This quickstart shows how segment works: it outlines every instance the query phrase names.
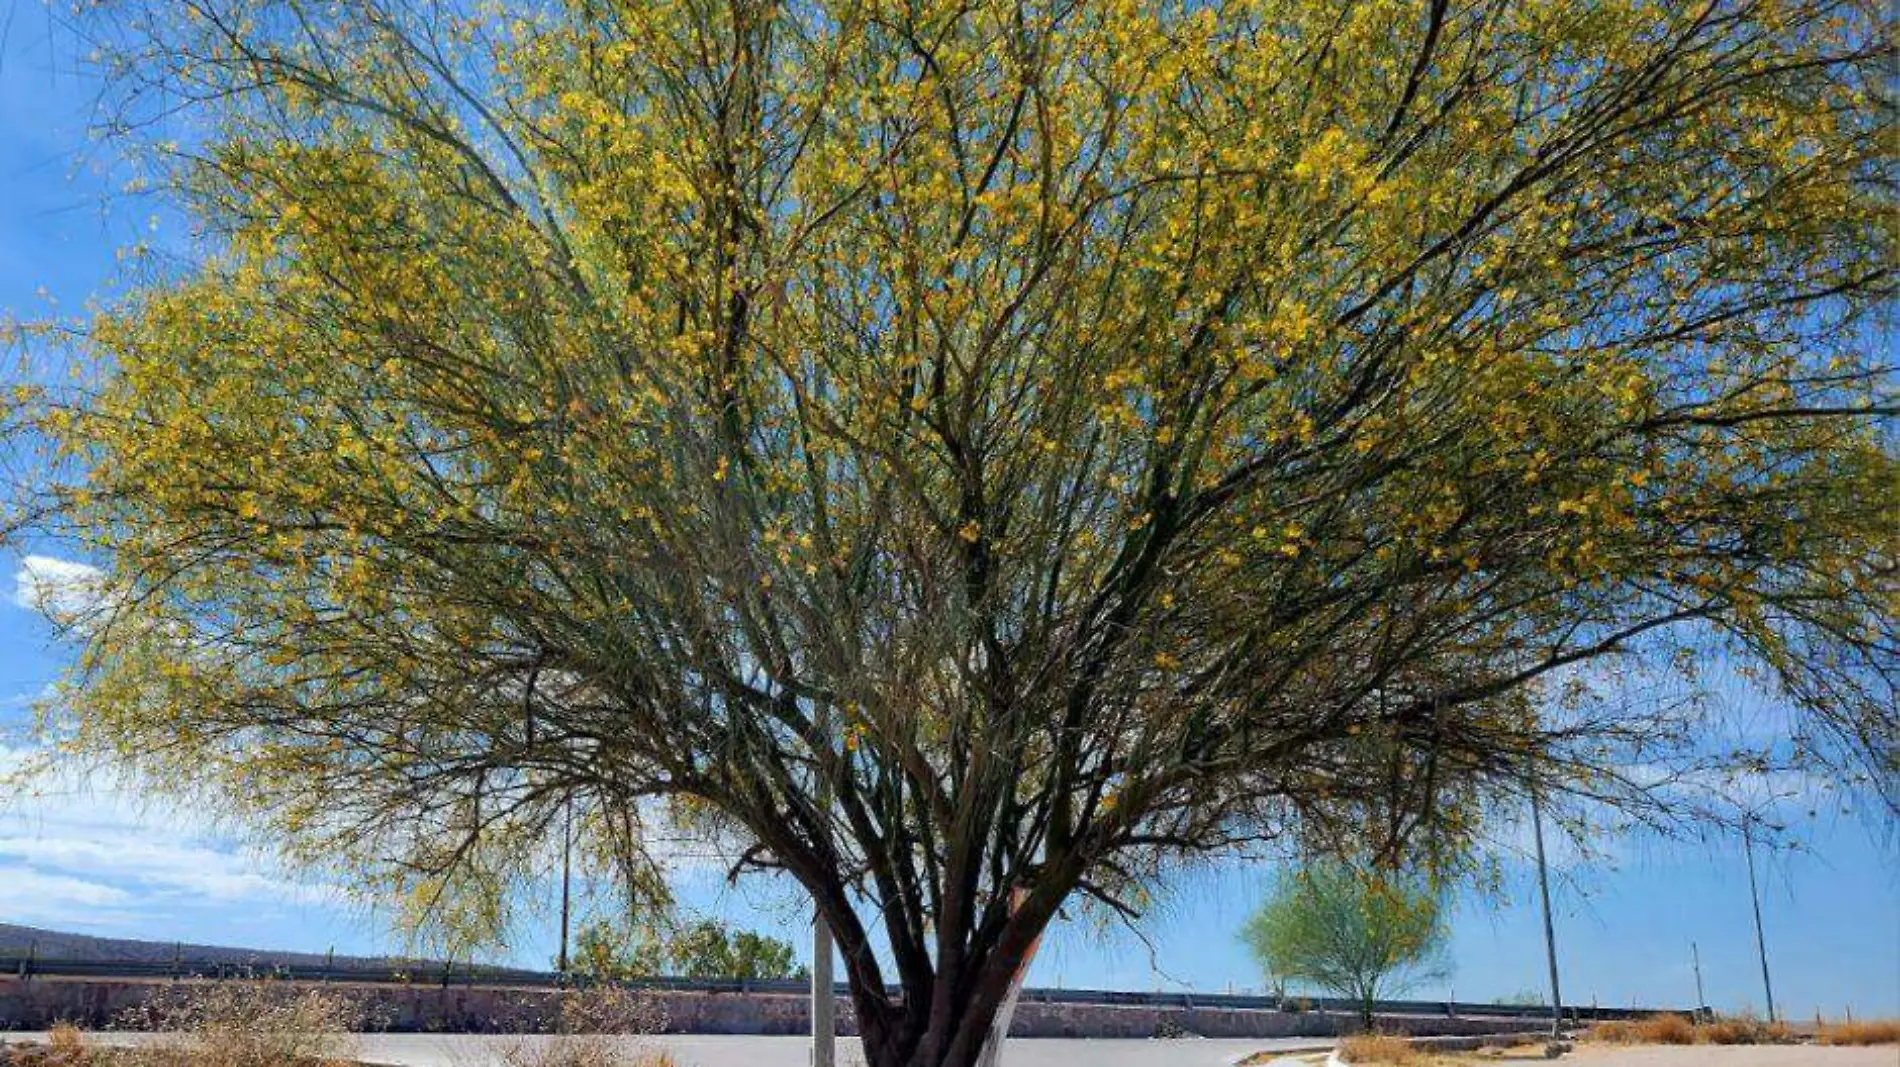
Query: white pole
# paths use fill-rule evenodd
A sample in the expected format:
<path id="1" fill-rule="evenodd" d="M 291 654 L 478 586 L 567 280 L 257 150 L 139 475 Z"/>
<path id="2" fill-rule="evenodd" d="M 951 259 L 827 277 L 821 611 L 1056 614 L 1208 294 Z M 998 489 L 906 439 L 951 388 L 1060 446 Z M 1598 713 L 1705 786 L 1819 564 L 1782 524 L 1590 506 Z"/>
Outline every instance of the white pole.
<path id="1" fill-rule="evenodd" d="M 813 957 L 811 996 L 811 1013 L 813 1032 L 813 1067 L 835 1067 L 835 1006 L 832 935 L 827 922 L 822 915 L 815 915 L 813 934 Z"/>

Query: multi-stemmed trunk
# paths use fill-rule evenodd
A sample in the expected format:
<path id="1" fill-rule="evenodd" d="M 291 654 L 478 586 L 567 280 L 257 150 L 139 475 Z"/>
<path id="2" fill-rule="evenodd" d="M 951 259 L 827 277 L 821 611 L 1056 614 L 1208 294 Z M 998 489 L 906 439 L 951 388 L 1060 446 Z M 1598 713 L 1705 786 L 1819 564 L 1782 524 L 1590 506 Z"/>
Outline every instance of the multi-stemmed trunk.
<path id="1" fill-rule="evenodd" d="M 1007 996 L 1008 978 L 999 983 L 983 982 L 965 999 L 946 1012 L 923 1011 L 916 1022 L 905 1007 L 915 993 L 907 988 L 893 1010 L 886 1010 L 884 998 L 863 996 L 855 982 L 852 988 L 866 1067 L 975 1067 Z M 1020 953 L 1007 973 L 1012 974 L 1021 961 Z"/>
<path id="2" fill-rule="evenodd" d="M 835 888 L 823 896 L 835 903 L 827 911 L 844 965 L 867 1067 L 975 1067 L 1017 976 L 1066 893 L 1058 882 L 1045 882 L 1023 894 L 1021 906 L 1012 908 L 1006 922 L 987 926 L 979 923 L 961 939 L 938 936 L 935 956 L 920 968 L 915 955 L 897 978 L 901 993 L 887 992 L 881 966 L 872 954 L 867 933 L 856 914 L 838 914 L 837 903 L 845 899 Z M 961 905 L 973 909 L 977 901 L 972 893 Z"/>

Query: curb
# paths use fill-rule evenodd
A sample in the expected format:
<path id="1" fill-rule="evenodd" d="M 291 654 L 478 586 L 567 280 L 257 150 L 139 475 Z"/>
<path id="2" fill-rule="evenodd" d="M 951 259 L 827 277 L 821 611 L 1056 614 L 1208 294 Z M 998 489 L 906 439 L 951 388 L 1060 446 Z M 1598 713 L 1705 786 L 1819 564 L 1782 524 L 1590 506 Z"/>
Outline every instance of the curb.
<path id="1" fill-rule="evenodd" d="M 1263 1055 L 1269 1055 L 1275 1058 L 1288 1057 L 1300 1057 L 1323 1051 L 1328 1052 L 1329 1057 L 1336 1056 L 1336 1043 L 1316 1041 L 1309 1045 L 1250 1052 L 1244 1052 L 1226 1061 L 1229 1067 L 1237 1067 Z M 1327 1067 L 1336 1067 L 1330 1058 Z"/>

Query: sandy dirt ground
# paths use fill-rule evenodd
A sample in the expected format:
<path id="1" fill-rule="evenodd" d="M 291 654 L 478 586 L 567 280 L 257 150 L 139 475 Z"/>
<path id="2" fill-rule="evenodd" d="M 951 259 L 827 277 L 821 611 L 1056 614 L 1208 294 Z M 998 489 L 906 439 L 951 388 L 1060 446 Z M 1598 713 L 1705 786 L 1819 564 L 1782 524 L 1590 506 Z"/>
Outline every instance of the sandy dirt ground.
<path id="1" fill-rule="evenodd" d="M 1554 1063 L 1582 1067 L 1900 1067 L 1900 1046 L 1852 1047 L 1780 1046 L 1610 1046 L 1585 1044 Z"/>

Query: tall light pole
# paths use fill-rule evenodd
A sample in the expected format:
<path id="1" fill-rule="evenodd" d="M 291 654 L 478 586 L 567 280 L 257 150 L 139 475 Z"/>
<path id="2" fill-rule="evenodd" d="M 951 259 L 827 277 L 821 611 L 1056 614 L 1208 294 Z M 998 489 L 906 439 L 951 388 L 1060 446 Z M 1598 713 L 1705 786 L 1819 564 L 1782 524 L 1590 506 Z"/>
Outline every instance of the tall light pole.
<path id="1" fill-rule="evenodd" d="M 571 791 L 566 795 L 563 826 L 562 872 L 560 918 L 560 941 L 557 968 L 564 980 L 569 969 L 570 916 L 571 912 L 571 861 L 573 796 Z"/>
<path id="2" fill-rule="evenodd" d="M 1753 911 L 1756 938 L 1766 1001 L 1768 1020 L 1772 1023 L 1777 1020 L 1765 944 L 1765 937 L 1755 867 L 1753 860 L 1752 833 L 1753 812 L 1743 819 L 1743 836 Z"/>
<path id="3" fill-rule="evenodd" d="M 1546 858 L 1541 822 L 1539 794 L 1533 765 L 1528 781 L 1536 854 L 1551 997 L 1552 1016 L 1551 1033 L 1553 1039 L 1561 1037 L 1562 1008 Z"/>
<path id="4" fill-rule="evenodd" d="M 1692 963 L 1695 979 L 1697 1000 L 1694 1013 L 1697 1019 L 1701 1019 L 1706 1002 L 1699 960 L 1699 949 L 1696 942 L 1692 940 Z"/>

